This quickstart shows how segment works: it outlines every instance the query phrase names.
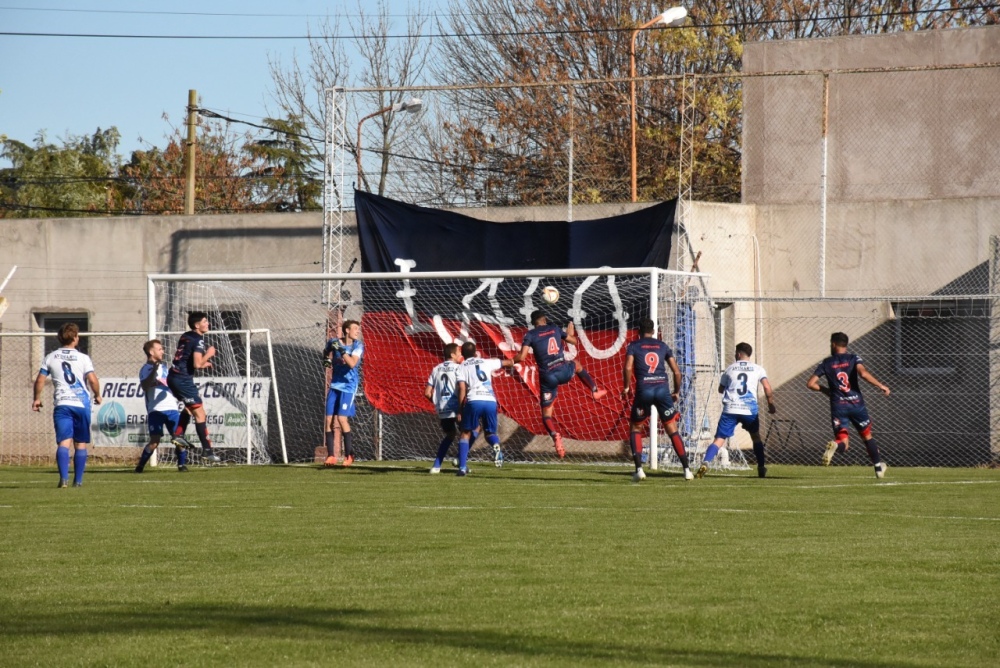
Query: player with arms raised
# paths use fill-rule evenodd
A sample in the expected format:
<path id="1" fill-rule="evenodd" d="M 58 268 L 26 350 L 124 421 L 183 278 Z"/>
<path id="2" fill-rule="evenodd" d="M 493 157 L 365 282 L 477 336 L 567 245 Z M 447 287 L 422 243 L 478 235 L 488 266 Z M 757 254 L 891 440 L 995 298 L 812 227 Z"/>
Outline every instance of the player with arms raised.
<path id="1" fill-rule="evenodd" d="M 477 356 L 477 348 L 475 342 L 467 341 L 462 345 L 461 352 L 464 359 L 457 373 L 458 404 L 461 412 L 459 451 L 459 476 L 465 476 L 468 472 L 467 462 L 470 445 L 470 436 L 482 424 L 487 442 L 492 446 L 496 465 L 502 465 L 502 453 L 497 432 L 497 402 L 492 386 L 492 375 L 495 370 L 513 367 L 514 362 L 510 359 L 485 359 Z"/>
<path id="2" fill-rule="evenodd" d="M 93 393 L 93 403 L 99 405 L 101 401 L 99 383 L 91 358 L 77 349 L 80 340 L 78 324 L 66 323 L 60 327 L 57 337 L 61 347 L 47 355 L 35 379 L 32 410 L 38 412 L 42 406 L 41 397 L 46 378 L 51 378 L 54 386 L 54 402 L 53 419 L 57 444 L 56 460 L 59 473 L 59 488 L 68 487 L 70 457 L 69 446 L 74 445 L 73 467 L 74 471 L 73 487 L 81 487 L 91 438 L 91 398 L 87 390 L 87 385 Z"/>
<path id="3" fill-rule="evenodd" d="M 880 390 L 887 397 L 891 390 L 874 377 L 866 368 L 860 356 L 847 352 L 849 336 L 842 332 L 836 332 L 831 335 L 830 343 L 831 355 L 821 362 L 807 382 L 808 389 L 830 396 L 830 409 L 835 440 L 829 442 L 823 456 L 823 464 L 828 466 L 836 453 L 846 451 L 849 447 L 848 424 L 852 424 L 863 440 L 870 459 L 874 467 L 876 477 L 880 479 L 884 477 L 887 467 L 881 460 L 880 451 L 871 433 L 871 422 L 858 382 L 859 377 Z M 824 387 L 819 384 L 819 377 L 825 377 L 828 385 Z"/>
<path id="4" fill-rule="evenodd" d="M 448 450 L 458 434 L 457 417 L 459 410 L 457 387 L 457 375 L 462 359 L 459 344 L 451 343 L 444 346 L 443 362 L 434 367 L 425 386 L 425 396 L 434 406 L 445 436 L 440 442 L 435 461 L 429 473 L 438 474 Z M 470 445 L 475 442 L 477 434 L 474 430 L 470 438 Z"/>
<path id="5" fill-rule="evenodd" d="M 685 448 L 676 426 L 680 415 L 674 406 L 678 400 L 682 377 L 671 350 L 665 343 L 653 337 L 655 327 L 652 319 L 646 318 L 641 321 L 639 330 L 640 338 L 628 345 L 623 366 L 623 386 L 621 397 L 626 400 L 632 392 L 632 378 L 635 377 L 636 387 L 630 415 L 630 447 L 636 469 L 632 479 L 639 481 L 646 478 L 641 465 L 643 425 L 655 407 L 683 467 L 685 480 L 693 479 Z M 667 370 L 672 374 L 675 391 L 671 393 Z"/>
<path id="6" fill-rule="evenodd" d="M 350 466 L 354 463 L 353 436 L 349 419 L 355 415 L 355 399 L 359 388 L 360 376 L 360 365 L 364 351 L 364 345 L 359 339 L 361 327 L 358 321 L 347 320 L 342 323 L 342 339 L 332 338 L 328 340 L 323 352 L 324 365 L 332 368 L 331 380 L 327 398 L 324 426 L 325 440 L 328 456 L 325 462 L 325 466 L 334 466 L 337 462 L 334 451 L 334 437 L 333 422 L 335 417 L 341 430 L 344 452 L 344 466 Z"/>
<path id="7" fill-rule="evenodd" d="M 557 455 L 561 458 L 565 457 L 565 450 L 554 416 L 554 403 L 556 399 L 559 385 L 569 383 L 575 374 L 589 389 L 593 398 L 597 400 L 606 395 L 607 391 L 599 388 L 593 379 L 577 360 L 570 361 L 565 359 L 563 341 L 575 345 L 577 341 L 573 321 L 568 324 L 565 331 L 558 326 L 549 324 L 546 316 L 542 310 L 535 310 L 530 316 L 532 327 L 525 335 L 521 349 L 513 359 L 513 363 L 519 363 L 527 357 L 529 351 L 533 352 L 539 375 L 541 412 L 543 425 L 553 440 Z"/>
<path id="8" fill-rule="evenodd" d="M 220 458 L 214 454 L 208 434 L 206 413 L 194 379 L 195 371 L 212 368 L 211 358 L 216 354 L 215 347 L 205 344 L 204 335 L 209 329 L 209 322 L 206 312 L 197 311 L 189 313 L 188 324 L 191 330 L 181 335 L 167 377 L 168 386 L 177 399 L 184 404 L 185 411 L 180 417 L 173 435 L 182 439 L 192 416 L 195 420 L 196 432 L 202 447 L 202 460 L 210 462 L 219 462 Z"/>
<path id="9" fill-rule="evenodd" d="M 723 411 L 720 417 L 713 443 L 707 448 L 703 461 L 696 475 L 699 479 L 704 476 L 719 450 L 735 432 L 738 423 L 750 434 L 757 463 L 758 477 L 762 478 L 766 477 L 765 448 L 759 434 L 760 426 L 758 413 L 757 390 L 758 384 L 763 387 L 767 401 L 769 413 L 774 414 L 776 410 L 772 390 L 763 367 L 749 361 L 753 350 L 750 344 L 743 342 L 736 345 L 735 354 L 736 361 L 723 372 L 718 389 L 719 393 L 723 395 Z"/>
<path id="10" fill-rule="evenodd" d="M 187 472 L 187 448 L 191 446 L 181 437 L 172 435 L 179 422 L 180 416 L 177 400 L 167 385 L 168 367 L 164 362 L 165 352 L 161 340 L 154 339 L 144 343 L 143 350 L 147 357 L 146 362 L 139 371 L 139 380 L 145 396 L 149 441 L 143 450 L 134 472 L 142 473 L 149 460 L 158 447 L 165 427 L 175 447 L 179 472 Z"/>

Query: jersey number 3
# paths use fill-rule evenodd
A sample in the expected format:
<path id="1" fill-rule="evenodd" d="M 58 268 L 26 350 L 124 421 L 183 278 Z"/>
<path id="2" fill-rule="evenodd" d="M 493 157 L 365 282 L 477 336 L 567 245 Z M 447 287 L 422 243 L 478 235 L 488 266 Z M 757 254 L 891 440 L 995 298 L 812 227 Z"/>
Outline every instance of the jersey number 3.
<path id="1" fill-rule="evenodd" d="M 838 385 L 841 392 L 847 393 L 851 391 L 850 379 L 847 373 L 842 372 L 838 372 L 836 378 L 837 376 Z"/>

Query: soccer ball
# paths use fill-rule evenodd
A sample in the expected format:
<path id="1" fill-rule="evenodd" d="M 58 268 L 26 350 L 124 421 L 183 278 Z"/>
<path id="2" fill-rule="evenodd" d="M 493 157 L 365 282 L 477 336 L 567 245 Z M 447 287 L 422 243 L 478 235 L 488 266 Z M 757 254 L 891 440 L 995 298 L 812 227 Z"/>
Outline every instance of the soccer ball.
<path id="1" fill-rule="evenodd" d="M 559 299 L 559 293 L 558 289 L 552 286 L 547 286 L 542 289 L 541 295 L 544 301 L 549 304 L 555 304 Z"/>

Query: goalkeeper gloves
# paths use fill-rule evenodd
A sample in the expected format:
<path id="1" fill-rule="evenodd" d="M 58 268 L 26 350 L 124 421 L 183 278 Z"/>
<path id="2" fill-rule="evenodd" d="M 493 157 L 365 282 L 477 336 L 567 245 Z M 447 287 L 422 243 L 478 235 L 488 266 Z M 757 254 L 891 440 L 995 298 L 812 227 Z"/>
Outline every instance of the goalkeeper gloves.
<path id="1" fill-rule="evenodd" d="M 325 357 L 323 359 L 323 366 L 326 368 L 331 368 L 333 365 L 331 358 Z"/>
<path id="2" fill-rule="evenodd" d="M 329 349 L 339 355 L 343 353 L 345 349 L 344 345 L 341 343 L 339 339 L 334 339 L 328 344 Z"/>

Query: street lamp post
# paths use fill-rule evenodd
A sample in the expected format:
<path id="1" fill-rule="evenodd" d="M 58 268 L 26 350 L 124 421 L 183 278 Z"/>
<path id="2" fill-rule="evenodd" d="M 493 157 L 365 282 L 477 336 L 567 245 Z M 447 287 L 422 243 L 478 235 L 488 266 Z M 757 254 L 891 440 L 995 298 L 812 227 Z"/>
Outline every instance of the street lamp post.
<path id="1" fill-rule="evenodd" d="M 687 11 L 684 7 L 678 6 L 669 9 L 632 31 L 630 46 L 630 96 L 631 118 L 630 122 L 631 130 L 631 202 L 637 202 L 637 167 L 636 144 L 636 102 L 635 79 L 636 75 L 635 52 L 636 38 L 639 32 L 659 24 L 669 27 L 676 27 L 684 24 L 687 16 Z"/>
<path id="2" fill-rule="evenodd" d="M 357 159 L 357 185 L 360 190 L 363 176 L 361 159 L 362 125 L 366 120 L 382 115 L 389 112 L 403 112 L 414 113 L 420 111 L 423 103 L 419 98 L 412 97 L 407 100 L 384 107 L 375 112 L 364 117 L 359 121 L 357 131 L 356 155 Z"/>

